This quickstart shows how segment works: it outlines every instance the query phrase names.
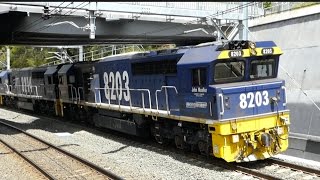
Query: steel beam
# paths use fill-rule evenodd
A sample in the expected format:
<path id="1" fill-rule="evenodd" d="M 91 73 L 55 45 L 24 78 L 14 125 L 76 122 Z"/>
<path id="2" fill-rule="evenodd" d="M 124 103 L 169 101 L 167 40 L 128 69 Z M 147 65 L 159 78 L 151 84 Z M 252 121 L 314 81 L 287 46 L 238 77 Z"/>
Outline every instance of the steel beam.
<path id="1" fill-rule="evenodd" d="M 83 46 L 79 46 L 79 60 L 80 62 L 83 61 Z"/>
<path id="2" fill-rule="evenodd" d="M 199 9 L 193 9 L 165 7 L 154 6 L 140 5 L 127 4 L 114 2 L 97 2 L 96 1 L 97 5 L 95 10 L 101 13 L 102 18 L 110 12 L 125 13 L 130 14 L 135 13 L 133 14 L 138 14 L 142 16 L 149 15 L 156 15 L 178 17 L 186 17 L 201 18 L 206 17 L 210 15 L 215 14 L 217 19 L 232 19 L 236 20 L 242 18 L 242 14 L 238 11 L 233 12 L 231 13 L 227 13 L 217 14 L 218 10 L 220 12 L 228 9 L 237 7 L 241 4 L 236 4 L 213 2 L 212 3 L 216 3 L 216 6 L 213 4 L 212 9 L 207 10 Z M 43 2 L 4 2 L 0 4 L 6 5 L 10 5 L 11 8 L 14 7 L 21 11 L 26 11 L 32 13 L 40 13 L 41 8 L 47 4 Z M 90 9 L 89 4 L 82 6 L 81 2 L 73 2 L 68 8 L 73 8 L 79 9 L 77 13 L 86 13 L 86 11 Z M 50 2 L 48 5 L 53 8 L 57 7 L 63 2 Z M 67 2 L 59 7 L 63 7 L 70 3 Z M 70 10 L 67 8 L 63 8 L 66 10 Z"/>
<path id="3" fill-rule="evenodd" d="M 89 39 L 89 31 L 84 31 L 67 23 L 51 26 L 46 26 L 49 24 L 55 23 L 59 21 L 68 21 L 73 22 L 80 27 L 86 26 L 89 20 L 83 17 L 72 16 L 62 17 L 58 16 L 45 20 L 41 20 L 41 14 L 34 14 L 30 13 L 29 16 L 22 16 L 16 21 L 12 21 L 8 20 L 8 23 L 20 23 L 16 25 L 12 25 L 12 29 L 7 29 L 9 36 L 0 36 L 0 44 L 19 44 L 42 45 L 66 45 L 97 44 L 104 44 L 109 43 L 122 44 L 126 43 L 135 44 L 171 43 L 182 44 L 194 44 L 216 40 L 211 33 L 208 34 L 204 32 L 209 32 L 215 27 L 204 24 L 190 24 L 188 25 L 179 23 L 167 22 L 158 22 L 122 19 L 115 21 L 107 21 L 103 18 L 96 17 L 95 23 L 96 27 L 95 34 L 95 39 Z M 200 29 L 198 28 L 205 30 L 188 33 L 183 33 L 195 29 Z M 2 18 L 7 18 L 11 16 L 5 16 Z"/>

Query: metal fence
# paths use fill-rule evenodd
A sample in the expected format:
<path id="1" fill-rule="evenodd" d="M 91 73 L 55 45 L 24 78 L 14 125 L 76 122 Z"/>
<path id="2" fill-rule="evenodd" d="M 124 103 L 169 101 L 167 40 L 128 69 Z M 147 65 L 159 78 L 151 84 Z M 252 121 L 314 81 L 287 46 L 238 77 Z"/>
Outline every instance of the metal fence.
<path id="1" fill-rule="evenodd" d="M 295 9 L 306 7 L 308 6 L 320 4 L 320 2 L 272 2 L 271 5 L 271 7 L 264 8 L 264 16 L 274 14 L 280 13 L 285 11 L 289 11 Z"/>
<path id="2" fill-rule="evenodd" d="M 167 8 L 182 9 L 196 10 L 203 11 L 212 11 L 212 14 L 232 9 L 244 5 L 243 2 L 117 2 L 117 3 L 134 5 L 143 6 L 163 7 Z M 248 11 L 249 17 L 261 15 L 263 15 L 263 7 L 262 3 L 258 2 L 253 3 L 248 7 Z M 244 8 L 238 8 L 238 9 L 231 12 L 231 13 L 236 14 L 242 14 Z M 249 3 L 248 1 L 244 4 Z"/>

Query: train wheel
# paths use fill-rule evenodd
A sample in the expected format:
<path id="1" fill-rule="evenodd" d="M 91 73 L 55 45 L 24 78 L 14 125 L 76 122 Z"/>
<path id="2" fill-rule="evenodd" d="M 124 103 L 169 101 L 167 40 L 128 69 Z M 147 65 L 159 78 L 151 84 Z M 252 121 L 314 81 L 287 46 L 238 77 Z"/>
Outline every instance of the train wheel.
<path id="1" fill-rule="evenodd" d="M 176 135 L 174 139 L 175 140 L 175 144 L 178 149 L 185 149 L 185 143 L 182 136 Z"/>
<path id="2" fill-rule="evenodd" d="M 163 137 L 162 133 L 161 132 L 161 128 L 160 130 L 161 126 L 160 123 L 155 123 L 154 126 L 154 131 L 155 129 L 154 133 L 155 141 L 156 139 L 157 143 L 164 145 L 166 145 L 170 144 L 170 140 L 167 138 Z"/>
<path id="3" fill-rule="evenodd" d="M 211 154 L 212 150 L 212 146 L 208 145 L 208 143 L 204 141 L 200 141 L 202 140 L 198 141 L 198 147 L 201 154 L 204 155 L 209 156 Z"/>

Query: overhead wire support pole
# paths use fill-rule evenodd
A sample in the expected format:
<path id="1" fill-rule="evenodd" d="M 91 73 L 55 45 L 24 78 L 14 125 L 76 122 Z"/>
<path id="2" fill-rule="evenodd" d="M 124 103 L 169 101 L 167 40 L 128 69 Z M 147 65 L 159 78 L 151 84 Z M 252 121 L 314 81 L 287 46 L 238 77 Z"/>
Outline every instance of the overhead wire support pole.
<path id="1" fill-rule="evenodd" d="M 10 70 L 10 50 L 9 46 L 6 46 L 6 50 L 7 64 L 7 70 Z"/>
<path id="2" fill-rule="evenodd" d="M 83 61 L 83 46 L 80 45 L 79 48 L 79 60 L 80 62 Z"/>
<path id="3" fill-rule="evenodd" d="M 221 39 L 222 36 L 226 41 L 228 39 L 224 33 L 218 25 L 213 19 L 214 18 L 210 18 L 211 21 L 213 26 L 215 27 L 218 33 L 217 36 L 218 41 L 222 40 Z"/>
<path id="4" fill-rule="evenodd" d="M 241 40 L 248 40 L 248 30 L 245 28 L 248 28 L 248 6 L 245 6 L 246 2 L 242 2 L 244 6 L 243 10 L 242 8 L 243 13 L 243 17 L 242 24 L 243 25 L 242 30 L 242 36 Z"/>
<path id="5" fill-rule="evenodd" d="M 89 23 L 90 33 L 89 38 L 91 39 L 95 39 L 95 32 L 96 28 L 95 23 L 95 11 L 97 8 L 97 2 L 90 2 L 89 5 Z"/>

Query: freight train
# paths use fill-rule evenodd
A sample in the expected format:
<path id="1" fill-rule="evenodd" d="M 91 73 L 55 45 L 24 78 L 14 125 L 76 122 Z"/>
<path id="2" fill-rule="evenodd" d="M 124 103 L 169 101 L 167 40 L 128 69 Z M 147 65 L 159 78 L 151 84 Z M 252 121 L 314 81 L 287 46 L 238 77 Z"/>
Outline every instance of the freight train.
<path id="1" fill-rule="evenodd" d="M 85 121 L 99 127 L 107 128 L 136 136 L 147 137 L 153 137 L 160 144 L 174 143 L 178 149 L 195 150 L 206 155 L 211 155 L 223 159 L 228 162 L 244 162 L 265 159 L 284 151 L 288 148 L 289 121 L 289 111 L 287 107 L 285 81 L 277 78 L 279 62 L 279 58 L 282 53 L 281 49 L 272 41 L 253 42 L 249 41 L 223 41 L 163 50 L 131 53 L 110 56 L 98 61 L 68 63 L 44 67 L 16 69 L 7 71 L 0 71 L 0 103 L 6 106 L 30 110 L 63 117 L 69 120 L 80 121 Z"/>

